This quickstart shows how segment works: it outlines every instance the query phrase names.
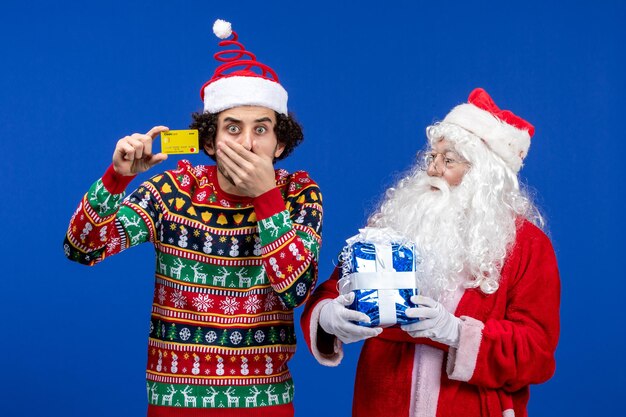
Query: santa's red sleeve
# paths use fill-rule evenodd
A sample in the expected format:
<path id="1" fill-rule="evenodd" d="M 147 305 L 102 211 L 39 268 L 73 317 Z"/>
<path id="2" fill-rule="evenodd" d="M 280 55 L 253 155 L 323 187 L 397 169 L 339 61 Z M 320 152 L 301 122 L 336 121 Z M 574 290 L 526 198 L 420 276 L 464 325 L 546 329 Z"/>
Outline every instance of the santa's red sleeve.
<path id="1" fill-rule="evenodd" d="M 484 322 L 462 315 L 462 305 L 457 310 L 462 319 L 459 347 L 448 350 L 447 373 L 450 378 L 489 388 L 502 388 L 508 391 L 515 391 L 527 385 L 545 382 L 553 375 L 555 367 L 554 354 L 558 343 L 559 328 L 560 282 L 555 253 L 547 236 L 532 224 L 525 222 L 518 231 L 515 245 L 503 268 L 500 290 L 507 291 L 504 319 L 488 319 Z"/>

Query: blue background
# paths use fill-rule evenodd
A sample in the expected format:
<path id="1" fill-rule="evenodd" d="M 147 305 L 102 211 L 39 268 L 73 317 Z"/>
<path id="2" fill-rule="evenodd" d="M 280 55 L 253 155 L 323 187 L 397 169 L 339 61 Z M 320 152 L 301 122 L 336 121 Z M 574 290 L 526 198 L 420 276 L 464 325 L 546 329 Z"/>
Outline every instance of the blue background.
<path id="1" fill-rule="evenodd" d="M 546 214 L 560 266 L 562 281 L 562 332 L 557 354 L 557 372 L 549 382 L 532 388 L 529 410 L 532 416 L 619 414 L 626 378 L 623 314 L 624 280 L 624 217 L 621 212 L 624 190 L 625 4 L 617 1 L 575 2 L 355 2 L 337 1 L 294 2 L 206 1 L 3 2 L 0 29 L 0 124 L 2 135 L 1 271 L 0 416 L 77 416 L 144 415 L 146 404 L 144 370 L 153 281 L 153 250 L 146 244 L 89 269 L 65 260 L 61 244 L 69 218 L 86 189 L 107 169 L 116 140 L 129 133 L 144 132 L 157 123 L 186 129 L 192 112 L 200 110 L 199 87 L 212 75 L 217 41 L 210 29 L 215 18 L 230 19 L 245 46 L 277 71 L 290 96 L 289 105 L 305 128 L 305 141 L 281 167 L 308 170 L 324 192 L 325 214 L 320 280 L 326 280 L 344 240 L 356 232 L 383 193 L 414 160 L 415 152 L 424 146 L 424 128 L 463 101 L 474 87 L 483 86 L 501 107 L 510 109 L 531 121 L 537 129 L 521 178 L 532 186 Z M 296 416 L 345 416 L 350 414 L 354 373 L 360 345 L 348 345 L 345 361 L 337 368 L 323 368 L 310 356 L 298 327 L 299 348 L 290 366 L 296 382 Z M 207 163 L 207 156 L 190 157 L 193 163 Z M 174 167 L 173 157 L 160 168 Z"/>

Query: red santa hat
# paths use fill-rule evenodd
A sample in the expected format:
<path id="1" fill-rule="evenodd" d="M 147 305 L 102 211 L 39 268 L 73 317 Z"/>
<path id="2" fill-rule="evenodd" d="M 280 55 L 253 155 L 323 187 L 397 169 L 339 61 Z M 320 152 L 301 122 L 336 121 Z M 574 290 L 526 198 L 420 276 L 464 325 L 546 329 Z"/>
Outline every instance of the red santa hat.
<path id="1" fill-rule="evenodd" d="M 442 122 L 457 125 L 482 139 L 494 153 L 501 157 L 512 170 L 517 173 L 521 168 L 530 146 L 530 140 L 534 133 L 534 126 L 527 121 L 507 110 L 501 110 L 494 102 L 487 92 L 481 88 L 477 88 L 469 94 L 468 103 L 461 104 L 452 109 Z"/>
<path id="2" fill-rule="evenodd" d="M 230 108 L 247 105 L 267 107 L 285 115 L 288 113 L 287 106 L 288 95 L 286 91 L 280 84 L 276 73 L 268 66 L 256 60 L 255 55 L 250 52 L 239 42 L 237 33 L 233 31 L 230 23 L 219 19 L 214 22 L 213 31 L 218 38 L 223 39 L 218 46 L 235 48 L 224 50 L 214 54 L 215 59 L 223 63 L 216 69 L 212 78 L 203 85 L 200 92 L 204 105 L 204 112 L 217 113 Z M 232 39 L 226 39 L 232 35 Z"/>

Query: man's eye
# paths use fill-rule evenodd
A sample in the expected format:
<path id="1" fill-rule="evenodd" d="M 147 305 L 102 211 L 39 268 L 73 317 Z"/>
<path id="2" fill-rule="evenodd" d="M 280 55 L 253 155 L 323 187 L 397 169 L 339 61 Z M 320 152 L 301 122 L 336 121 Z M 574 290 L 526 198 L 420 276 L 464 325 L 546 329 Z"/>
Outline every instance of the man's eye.
<path id="1" fill-rule="evenodd" d="M 262 127 L 257 127 L 256 129 L 256 133 L 259 134 L 263 134 L 267 132 L 267 129 L 266 128 L 261 126 Z"/>
<path id="2" fill-rule="evenodd" d="M 239 131 L 239 127 L 235 125 L 231 125 L 227 127 L 228 132 L 231 133 L 238 133 Z"/>

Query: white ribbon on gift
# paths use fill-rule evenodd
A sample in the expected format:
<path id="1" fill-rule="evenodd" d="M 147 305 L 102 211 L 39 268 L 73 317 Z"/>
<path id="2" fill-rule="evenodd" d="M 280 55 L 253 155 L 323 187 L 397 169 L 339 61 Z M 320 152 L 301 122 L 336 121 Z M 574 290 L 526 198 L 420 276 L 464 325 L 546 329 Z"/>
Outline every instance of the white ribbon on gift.
<path id="1" fill-rule="evenodd" d="M 353 236 L 346 240 L 346 243 L 350 246 L 357 242 L 365 242 L 374 244 L 388 245 L 392 243 L 403 245 L 411 242 L 406 237 L 389 228 L 364 227 L 366 228 L 359 229 L 359 234 Z"/>
<path id="2" fill-rule="evenodd" d="M 392 272 L 385 271 L 381 272 L 369 272 L 363 273 L 359 272 L 350 274 L 338 281 L 338 289 L 342 295 L 354 290 L 368 290 L 370 289 L 385 290 L 411 289 L 416 288 L 416 277 L 415 272 L 411 271 L 403 272 Z"/>
<path id="3" fill-rule="evenodd" d="M 416 288 L 416 279 L 415 272 L 406 272 L 383 271 L 379 272 L 353 273 L 339 280 L 338 285 L 339 293 L 344 294 L 356 290 L 368 290 L 373 289 L 377 290 L 380 324 L 380 326 L 387 326 L 397 324 L 395 299 L 396 300 L 398 289 L 411 289 Z"/>

